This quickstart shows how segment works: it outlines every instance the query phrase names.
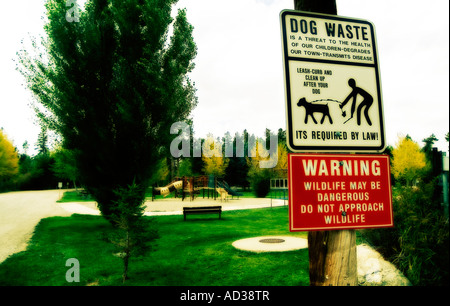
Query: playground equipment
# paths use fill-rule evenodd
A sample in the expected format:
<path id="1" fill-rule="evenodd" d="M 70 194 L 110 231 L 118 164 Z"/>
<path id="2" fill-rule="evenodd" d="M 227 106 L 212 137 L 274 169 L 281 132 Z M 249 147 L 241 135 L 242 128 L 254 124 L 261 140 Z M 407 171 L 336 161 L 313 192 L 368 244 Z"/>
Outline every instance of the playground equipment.
<path id="1" fill-rule="evenodd" d="M 239 196 L 242 196 L 242 193 L 240 193 L 234 190 L 230 187 L 226 181 L 220 180 L 216 182 L 218 183 L 217 184 L 218 188 L 222 189 L 227 193 L 233 197 L 236 196 L 239 198 Z"/>
<path id="2" fill-rule="evenodd" d="M 212 175 L 208 176 L 186 177 L 177 177 L 169 184 L 163 187 L 153 187 L 152 196 L 152 201 L 154 200 L 156 195 L 163 195 L 164 197 L 168 195 L 172 192 L 175 192 L 175 197 L 178 197 L 180 192 L 183 201 L 188 194 L 190 197 L 191 201 L 194 200 L 196 195 L 200 195 L 201 191 L 203 192 L 203 198 L 205 198 L 205 194 L 209 199 L 210 195 L 215 200 L 219 196 L 221 200 L 226 200 L 229 195 L 239 197 L 241 194 L 231 189 L 227 182 L 218 179 Z"/>
<path id="3" fill-rule="evenodd" d="M 284 201 L 288 199 L 288 182 L 286 177 L 282 178 L 271 178 L 270 183 L 271 204 L 272 206 L 272 199 L 283 199 Z"/>
<path id="4" fill-rule="evenodd" d="M 153 187 L 152 194 L 152 202 L 156 194 L 157 195 L 162 195 L 165 197 L 171 193 L 171 192 L 181 190 L 179 189 L 183 189 L 183 181 L 179 180 L 174 180 L 169 184 L 163 187 Z"/>

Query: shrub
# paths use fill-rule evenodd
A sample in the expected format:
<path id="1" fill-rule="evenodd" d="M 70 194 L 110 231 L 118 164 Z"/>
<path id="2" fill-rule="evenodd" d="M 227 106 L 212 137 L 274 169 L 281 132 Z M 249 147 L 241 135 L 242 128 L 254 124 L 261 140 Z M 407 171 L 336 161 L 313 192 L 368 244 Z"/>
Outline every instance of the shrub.
<path id="1" fill-rule="evenodd" d="M 269 192 L 270 190 L 270 179 L 262 176 L 258 176 L 253 178 L 252 183 L 252 189 L 255 194 L 258 198 L 265 198 Z"/>
<path id="2" fill-rule="evenodd" d="M 437 185 L 437 179 L 421 184 L 419 188 L 409 187 L 398 187 L 393 198 L 394 220 L 394 229 L 365 230 L 364 235 L 387 259 L 391 261 L 403 272 L 413 285 L 448 285 L 449 281 L 449 226 L 448 217 L 444 217 L 438 201 L 435 196 Z"/>

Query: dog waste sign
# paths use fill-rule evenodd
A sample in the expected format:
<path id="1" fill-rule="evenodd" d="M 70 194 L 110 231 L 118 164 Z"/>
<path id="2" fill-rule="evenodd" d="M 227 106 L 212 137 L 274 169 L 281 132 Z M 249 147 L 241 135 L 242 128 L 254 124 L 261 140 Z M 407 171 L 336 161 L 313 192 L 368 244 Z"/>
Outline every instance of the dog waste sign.
<path id="1" fill-rule="evenodd" d="M 284 66 L 288 146 L 295 152 L 382 152 L 385 147 L 385 136 L 381 89 L 374 26 L 369 21 L 306 12 L 285 10 L 280 12 Z"/>
<path id="2" fill-rule="evenodd" d="M 390 177 L 389 155 L 361 154 L 288 154 L 289 218 L 290 231 L 337 230 L 347 229 L 393 227 L 392 201 Z"/>

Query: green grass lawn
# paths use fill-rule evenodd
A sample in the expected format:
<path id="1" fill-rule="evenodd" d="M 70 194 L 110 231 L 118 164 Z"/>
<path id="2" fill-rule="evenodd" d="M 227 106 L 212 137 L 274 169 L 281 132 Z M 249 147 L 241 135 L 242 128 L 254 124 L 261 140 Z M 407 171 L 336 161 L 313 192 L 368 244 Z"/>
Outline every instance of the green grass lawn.
<path id="1" fill-rule="evenodd" d="M 62 196 L 59 200 L 57 200 L 58 203 L 69 202 L 77 202 L 94 201 L 94 199 L 88 194 L 83 196 L 81 193 L 81 191 L 65 191 Z"/>
<path id="2" fill-rule="evenodd" d="M 201 285 L 262 286 L 260 285 L 278 286 L 309 285 L 307 249 L 277 253 L 256 253 L 236 250 L 231 243 L 239 239 L 264 235 L 293 235 L 307 238 L 305 233 L 289 233 L 288 224 L 287 207 L 233 211 L 224 211 L 220 220 L 216 215 L 188 216 L 188 221 L 183 221 L 183 216 L 166 216 L 152 217 L 160 237 L 155 243 L 154 251 L 145 256 L 131 260 L 129 270 L 129 279 L 125 285 Z M 122 261 L 113 255 L 113 246 L 104 237 L 111 226 L 100 216 L 73 215 L 69 217 L 54 217 L 43 219 L 38 225 L 26 251 L 11 256 L 0 265 L 0 285 L 121 285 Z M 65 277 L 68 268 L 65 264 L 68 258 L 78 258 L 80 265 L 80 283 L 67 283 Z"/>

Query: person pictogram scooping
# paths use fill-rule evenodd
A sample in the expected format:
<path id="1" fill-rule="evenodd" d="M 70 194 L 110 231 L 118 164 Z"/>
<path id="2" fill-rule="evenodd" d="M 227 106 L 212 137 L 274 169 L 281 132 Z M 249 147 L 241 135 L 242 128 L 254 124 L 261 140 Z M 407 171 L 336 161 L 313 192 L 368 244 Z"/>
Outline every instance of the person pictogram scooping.
<path id="1" fill-rule="evenodd" d="M 361 126 L 361 111 L 365 106 L 364 115 L 368 123 L 371 127 L 372 123 L 368 113 L 370 108 L 373 103 L 373 97 L 367 92 L 361 88 L 356 86 L 356 81 L 351 77 L 348 82 L 349 85 L 352 89 L 352 91 L 343 102 L 340 106 L 341 110 L 348 103 L 351 98 L 353 98 L 353 103 L 352 101 L 350 117 L 346 122 L 353 118 L 353 115 L 355 111 L 356 106 L 357 96 L 360 95 L 363 97 L 363 101 L 359 105 L 357 109 L 357 124 Z M 343 116 L 345 116 L 345 112 L 343 112 Z"/>

